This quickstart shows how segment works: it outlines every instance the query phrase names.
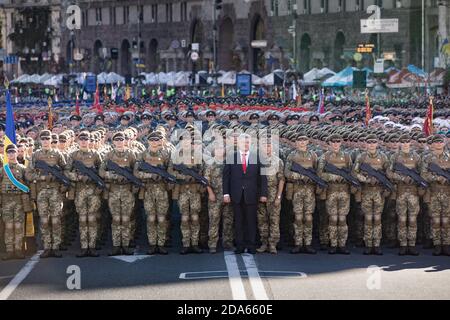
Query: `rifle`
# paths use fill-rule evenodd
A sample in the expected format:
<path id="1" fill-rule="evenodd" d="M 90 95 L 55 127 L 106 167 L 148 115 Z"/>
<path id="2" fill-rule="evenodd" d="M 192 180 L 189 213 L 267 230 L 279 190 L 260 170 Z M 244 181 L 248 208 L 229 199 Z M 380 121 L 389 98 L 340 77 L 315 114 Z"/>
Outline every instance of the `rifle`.
<path id="1" fill-rule="evenodd" d="M 317 184 L 320 188 L 324 189 L 328 186 L 327 182 L 320 178 L 313 169 L 309 168 L 310 169 L 305 168 L 299 164 L 295 162 L 293 162 L 291 168 L 291 170 L 307 177 Z"/>
<path id="2" fill-rule="evenodd" d="M 408 176 L 409 177 L 419 186 L 423 188 L 427 188 L 429 184 L 422 178 L 416 170 L 407 168 L 406 166 L 401 163 L 397 162 L 394 165 L 394 171 L 395 171 L 404 176 Z"/>
<path id="3" fill-rule="evenodd" d="M 447 181 L 450 181 L 450 172 L 448 169 L 444 169 L 439 166 L 435 163 L 433 163 L 433 162 L 429 164 L 429 171 L 433 172 L 433 173 L 443 177 L 447 179 Z"/>
<path id="4" fill-rule="evenodd" d="M 187 167 L 187 166 L 183 164 L 179 164 L 177 165 L 173 165 L 173 168 L 178 171 L 193 178 L 198 182 L 205 186 L 207 186 L 209 185 L 209 181 L 204 177 L 200 175 L 194 170 Z"/>
<path id="5" fill-rule="evenodd" d="M 73 163 L 74 168 L 80 172 L 81 174 L 86 176 L 92 181 L 96 183 L 100 188 L 105 189 L 106 187 L 105 183 L 104 182 L 98 174 L 91 168 L 86 167 L 81 161 L 75 160 Z"/>
<path id="6" fill-rule="evenodd" d="M 132 173 L 130 168 L 122 167 L 110 160 L 108 160 L 106 166 L 109 171 L 112 171 L 121 176 L 125 178 L 130 182 L 139 187 L 143 187 L 144 185 L 141 180 L 134 176 Z"/>
<path id="7" fill-rule="evenodd" d="M 379 170 L 373 168 L 373 167 L 366 163 L 361 163 L 360 168 L 361 170 L 365 172 L 370 176 L 375 178 L 378 182 L 382 184 L 384 188 L 392 192 L 394 188 L 394 186 L 392 182 L 388 179 L 384 173 Z"/>
<path id="8" fill-rule="evenodd" d="M 70 179 L 63 174 L 62 170 L 55 166 L 51 166 L 46 163 L 46 162 L 41 160 L 37 160 L 35 163 L 35 168 L 43 171 L 47 174 L 50 174 L 58 181 L 66 186 L 70 186 L 71 182 Z"/>
<path id="9" fill-rule="evenodd" d="M 355 187 L 360 187 L 360 183 L 359 182 L 355 177 L 351 176 L 350 171 L 345 169 L 341 169 L 332 164 L 327 162 L 325 165 L 324 170 L 329 173 L 341 176 L 343 178 Z"/>
<path id="10" fill-rule="evenodd" d="M 176 177 L 170 174 L 163 168 L 156 166 L 151 165 L 146 162 L 142 161 L 143 162 L 139 162 L 139 164 L 138 169 L 147 173 L 154 174 L 156 174 L 160 176 L 170 183 L 178 183 Z"/>

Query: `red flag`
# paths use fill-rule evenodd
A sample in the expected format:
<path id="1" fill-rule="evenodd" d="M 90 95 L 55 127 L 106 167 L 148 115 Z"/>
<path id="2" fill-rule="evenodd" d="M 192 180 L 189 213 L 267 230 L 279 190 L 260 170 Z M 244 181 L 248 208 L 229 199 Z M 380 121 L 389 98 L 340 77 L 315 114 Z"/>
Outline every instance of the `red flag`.
<path id="1" fill-rule="evenodd" d="M 430 97 L 429 108 L 428 106 L 427 115 L 423 126 L 423 130 L 426 136 L 429 136 L 433 134 L 433 114 L 434 112 L 433 99 L 434 98 Z"/>
<path id="2" fill-rule="evenodd" d="M 366 110 L 365 125 L 368 126 L 369 124 L 369 122 L 372 117 L 370 103 L 368 92 L 366 91 L 365 99 L 366 101 Z"/>
<path id="3" fill-rule="evenodd" d="M 102 113 L 103 111 L 102 107 L 100 103 L 100 95 L 98 85 L 97 83 L 96 91 L 95 93 L 93 106 L 92 108 L 97 110 L 97 113 Z"/>

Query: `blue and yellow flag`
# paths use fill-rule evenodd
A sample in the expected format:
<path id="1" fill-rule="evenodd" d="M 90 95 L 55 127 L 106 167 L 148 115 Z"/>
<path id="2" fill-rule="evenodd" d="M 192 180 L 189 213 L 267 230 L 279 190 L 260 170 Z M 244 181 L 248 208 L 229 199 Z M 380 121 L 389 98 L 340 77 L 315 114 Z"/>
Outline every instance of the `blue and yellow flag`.
<path id="1" fill-rule="evenodd" d="M 17 188 L 26 193 L 29 193 L 29 188 L 16 179 L 13 174 L 9 166 L 8 159 L 6 151 L 7 146 L 12 144 L 16 144 L 16 138 L 14 118 L 13 110 L 11 102 L 11 98 L 10 93 L 8 87 L 6 90 L 6 121 L 4 143 L 4 151 L 3 168 L 6 174 L 9 179 Z"/>

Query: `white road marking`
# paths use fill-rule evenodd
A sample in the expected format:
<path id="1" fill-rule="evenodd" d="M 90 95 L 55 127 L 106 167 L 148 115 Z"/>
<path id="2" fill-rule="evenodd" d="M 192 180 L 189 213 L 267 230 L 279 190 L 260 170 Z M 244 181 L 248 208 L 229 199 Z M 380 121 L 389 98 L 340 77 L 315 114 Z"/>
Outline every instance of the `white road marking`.
<path id="1" fill-rule="evenodd" d="M 241 254 L 244 261 L 245 266 L 247 270 L 248 278 L 249 278 L 253 293 L 256 300 L 269 300 L 265 289 L 257 268 L 256 263 L 253 257 L 253 255 L 249 254 Z"/>
<path id="2" fill-rule="evenodd" d="M 129 263 L 133 263 L 139 260 L 141 260 L 152 257 L 153 256 L 145 255 L 131 255 L 129 256 L 125 255 L 122 255 L 118 256 L 114 256 L 110 257 L 110 258 L 119 260 L 125 262 Z"/>
<path id="3" fill-rule="evenodd" d="M 227 269 L 229 281 L 232 292 L 232 296 L 234 300 L 248 300 L 246 295 L 245 290 L 238 266 L 236 255 L 231 251 L 224 251 L 224 257 Z"/>
<path id="4" fill-rule="evenodd" d="M 43 251 L 38 251 L 35 255 L 30 258 L 30 259 L 22 269 L 16 275 L 0 293 L 0 300 L 7 300 L 10 296 L 20 284 L 28 275 L 33 269 L 39 261 L 40 259 L 40 255 Z"/>

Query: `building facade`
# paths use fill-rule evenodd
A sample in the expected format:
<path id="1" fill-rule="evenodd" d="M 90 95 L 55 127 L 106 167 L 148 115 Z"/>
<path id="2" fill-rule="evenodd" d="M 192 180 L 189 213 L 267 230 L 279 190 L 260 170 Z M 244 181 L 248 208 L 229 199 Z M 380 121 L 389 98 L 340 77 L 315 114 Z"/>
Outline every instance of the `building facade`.
<path id="1" fill-rule="evenodd" d="M 354 61 L 354 54 L 358 44 L 375 44 L 375 52 L 390 57 L 392 64 L 400 67 L 412 64 L 430 70 L 434 68 L 443 41 L 447 36 L 449 15 L 446 10 L 447 1 L 433 0 L 424 0 L 425 10 L 422 10 L 422 0 L 223 0 L 222 7 L 217 13 L 215 25 L 213 20 L 214 0 L 2 0 L 2 43 L 8 55 L 18 55 L 21 61 L 18 66 L 10 66 L 9 74 L 81 71 L 104 72 L 114 71 L 123 75 L 144 72 L 192 70 L 207 70 L 211 68 L 216 47 L 217 57 L 216 70 L 248 70 L 258 74 L 264 74 L 278 68 L 284 69 L 295 68 L 303 72 L 315 67 L 325 66 L 337 71 L 350 64 L 373 67 L 374 54 L 364 54 L 361 61 Z M 360 33 L 360 20 L 368 18 L 367 8 L 375 4 L 381 7 L 381 19 L 399 18 L 399 33 L 365 34 Z M 67 23 L 73 16 L 68 7 L 76 4 L 80 9 L 80 29 L 71 30 Z M 199 43 L 199 58 L 194 64 L 190 57 L 191 43 Z M 257 47 L 251 45 L 253 40 L 266 40 L 266 45 Z M 217 31 L 215 47 L 213 39 L 214 24 Z M 290 26 L 295 26 L 295 36 L 288 31 Z M 422 31 L 422 13 L 425 18 Z"/>

